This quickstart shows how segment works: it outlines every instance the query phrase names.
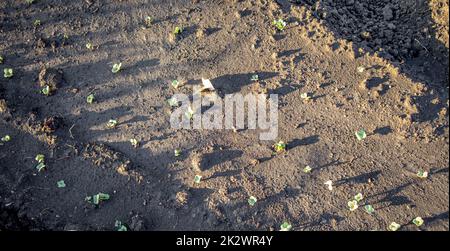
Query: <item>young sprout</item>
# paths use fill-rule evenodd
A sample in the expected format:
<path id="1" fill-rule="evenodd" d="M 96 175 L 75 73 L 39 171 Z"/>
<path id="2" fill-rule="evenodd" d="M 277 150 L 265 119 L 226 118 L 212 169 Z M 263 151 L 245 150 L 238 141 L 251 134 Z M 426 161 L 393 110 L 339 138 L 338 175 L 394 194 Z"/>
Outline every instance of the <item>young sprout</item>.
<path id="1" fill-rule="evenodd" d="M 305 173 L 311 173 L 312 169 L 309 165 L 307 166 L 303 169 L 304 174 Z"/>
<path id="2" fill-rule="evenodd" d="M 395 222 L 393 222 L 388 226 L 388 230 L 393 231 L 398 231 L 396 230 L 400 229 L 401 225 Z"/>
<path id="3" fill-rule="evenodd" d="M 133 147 L 137 148 L 139 145 L 139 144 L 138 140 L 133 138 L 134 139 L 130 139 L 130 143 L 131 143 Z"/>
<path id="4" fill-rule="evenodd" d="M 43 163 L 45 160 L 45 155 L 41 154 L 37 154 L 35 158 L 35 160 L 39 163 Z"/>
<path id="5" fill-rule="evenodd" d="M 273 24 L 279 31 L 283 31 L 287 25 L 287 24 L 284 20 L 280 18 L 281 19 L 275 20 L 274 19 Z"/>
<path id="6" fill-rule="evenodd" d="M 375 210 L 372 205 L 365 205 L 364 208 L 367 213 L 370 214 L 374 213 Z"/>
<path id="7" fill-rule="evenodd" d="M 308 93 L 303 93 L 299 96 L 305 101 L 309 101 L 310 99 L 310 97 Z"/>
<path id="8" fill-rule="evenodd" d="M 194 179 L 194 183 L 199 184 L 201 182 L 202 176 L 198 175 L 195 175 Z"/>
<path id="9" fill-rule="evenodd" d="M 0 57 L 0 64 L 3 64 L 4 60 L 4 59 L 1 55 Z"/>
<path id="10" fill-rule="evenodd" d="M 148 15 L 145 19 L 145 23 L 147 27 L 150 27 L 151 26 L 153 22 L 153 18 L 149 16 Z"/>
<path id="11" fill-rule="evenodd" d="M 38 171 L 39 172 L 43 171 L 45 169 L 46 165 L 42 162 L 40 163 L 36 166 L 36 168 Z"/>
<path id="12" fill-rule="evenodd" d="M 13 75 L 13 69 L 11 68 L 5 68 L 4 71 L 4 77 L 7 78 L 11 78 Z"/>
<path id="13" fill-rule="evenodd" d="M 90 50 L 93 50 L 94 48 L 93 44 L 89 42 L 87 43 L 86 44 L 86 48 Z"/>
<path id="14" fill-rule="evenodd" d="M 49 96 L 51 92 L 50 90 L 50 86 L 46 85 L 45 85 L 41 91 L 41 93 L 47 96 Z"/>
<path id="15" fill-rule="evenodd" d="M 367 135 L 364 129 L 360 129 L 362 130 L 357 131 L 355 134 L 358 140 L 360 141 L 366 138 L 367 136 Z"/>
<path id="16" fill-rule="evenodd" d="M 250 196 L 248 200 L 248 204 L 251 206 L 254 206 L 256 204 L 257 200 L 257 198 L 253 196 Z"/>
<path id="17" fill-rule="evenodd" d="M 259 76 L 256 74 L 255 74 L 251 76 L 251 81 L 255 81 L 253 82 L 259 81 Z"/>
<path id="18" fill-rule="evenodd" d="M 366 69 L 362 66 L 359 66 L 358 68 L 357 66 L 357 70 L 359 73 L 363 73 L 365 70 Z"/>
<path id="19" fill-rule="evenodd" d="M 180 83 L 178 80 L 173 80 L 171 83 L 172 87 L 174 87 L 176 89 L 179 87 Z"/>
<path id="20" fill-rule="evenodd" d="M 113 65 L 112 70 L 113 73 L 117 73 L 121 70 L 122 64 L 123 63 L 117 63 Z"/>
<path id="21" fill-rule="evenodd" d="M 28 4 L 33 4 L 35 0 L 26 0 L 24 1 Z"/>
<path id="22" fill-rule="evenodd" d="M 284 222 L 280 227 L 280 231 L 290 231 L 292 229 L 292 225 L 287 222 Z"/>
<path id="23" fill-rule="evenodd" d="M 167 100 L 168 104 L 172 107 L 174 107 L 178 106 L 178 102 L 179 103 L 177 99 L 174 97 L 171 98 Z"/>
<path id="24" fill-rule="evenodd" d="M 111 119 L 110 119 L 107 124 L 107 128 L 108 128 L 112 129 L 116 127 L 118 123 L 117 120 Z"/>
<path id="25" fill-rule="evenodd" d="M 12 138 L 8 135 L 6 135 L 0 139 L 2 140 L 0 141 L 5 142 L 9 142 L 11 139 Z"/>
<path id="26" fill-rule="evenodd" d="M 358 193 L 358 194 L 354 196 L 354 200 L 357 200 L 355 201 L 359 202 L 365 197 L 361 194 L 363 193 Z"/>
<path id="27" fill-rule="evenodd" d="M 60 188 L 65 188 L 66 186 L 65 182 L 63 181 L 65 180 L 61 180 L 57 182 L 57 187 Z"/>
<path id="28" fill-rule="evenodd" d="M 275 151 L 275 152 L 280 153 L 278 152 L 282 152 L 286 150 L 286 146 L 288 146 L 282 141 L 280 141 L 273 146 L 273 147 Z"/>
<path id="29" fill-rule="evenodd" d="M 128 231 L 127 227 L 124 225 L 123 225 L 121 221 L 117 220 L 116 219 L 115 226 L 117 229 L 117 231 Z"/>
<path id="30" fill-rule="evenodd" d="M 419 170 L 416 175 L 418 177 L 422 179 L 426 179 L 428 176 L 428 172 L 423 170 Z"/>
<path id="31" fill-rule="evenodd" d="M 332 191 L 333 189 L 333 182 L 330 180 L 329 180 L 324 183 L 327 187 L 328 190 Z"/>
<path id="32" fill-rule="evenodd" d="M 36 19 L 33 23 L 34 26 L 36 27 L 41 25 L 41 21 L 38 19 Z"/>
<path id="33" fill-rule="evenodd" d="M 177 157 L 181 156 L 181 150 L 177 149 L 175 149 L 174 152 L 175 157 Z"/>
<path id="34" fill-rule="evenodd" d="M 86 100 L 88 104 L 92 104 L 95 100 L 95 94 L 91 94 L 87 96 Z"/>
<path id="35" fill-rule="evenodd" d="M 100 202 L 103 201 L 109 200 L 110 198 L 109 194 L 102 193 L 98 193 L 98 194 L 91 196 L 87 196 L 84 200 L 95 205 L 99 205 Z"/>
<path id="36" fill-rule="evenodd" d="M 183 33 L 183 28 L 178 26 L 176 27 L 175 28 L 173 32 L 173 33 L 176 37 L 177 35 L 181 35 L 182 31 Z"/>
<path id="37" fill-rule="evenodd" d="M 185 112 L 185 116 L 189 119 L 192 119 L 194 114 L 194 112 L 191 107 L 188 107 L 188 111 Z"/>
<path id="38" fill-rule="evenodd" d="M 418 227 L 422 226 L 424 224 L 424 220 L 420 217 L 416 217 L 412 222 Z"/>
<path id="39" fill-rule="evenodd" d="M 348 202 L 348 206 L 350 211 L 356 211 L 354 210 L 358 209 L 358 201 L 356 200 L 352 200 Z"/>

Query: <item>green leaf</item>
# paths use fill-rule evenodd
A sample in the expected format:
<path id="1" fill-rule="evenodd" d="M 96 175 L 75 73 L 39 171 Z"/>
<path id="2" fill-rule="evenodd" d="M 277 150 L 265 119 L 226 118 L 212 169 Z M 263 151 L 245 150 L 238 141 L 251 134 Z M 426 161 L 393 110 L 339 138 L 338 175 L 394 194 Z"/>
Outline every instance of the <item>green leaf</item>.
<path id="1" fill-rule="evenodd" d="M 357 131 L 355 134 L 358 140 L 360 141 L 366 138 L 367 136 L 366 132 L 364 132 L 366 131 L 362 129 L 362 130 Z"/>
<path id="2" fill-rule="evenodd" d="M 361 201 L 364 197 L 361 193 L 358 193 L 358 194 L 354 196 L 354 198 L 357 202 Z"/>
<path id="3" fill-rule="evenodd" d="M 250 196 L 248 200 L 248 204 L 251 206 L 254 206 L 256 204 L 257 200 L 257 198 L 253 196 Z"/>
<path id="4" fill-rule="evenodd" d="M 92 104 L 95 100 L 95 94 L 91 94 L 87 96 L 86 100 L 88 104 Z"/>
<path id="5" fill-rule="evenodd" d="M 0 64 L 3 64 L 4 60 L 4 59 L 1 55 L 0 57 Z"/>
<path id="6" fill-rule="evenodd" d="M 418 227 L 422 226 L 424 224 L 424 220 L 420 217 L 415 217 L 417 218 L 413 219 L 413 223 Z"/>
<path id="7" fill-rule="evenodd" d="M 202 176 L 198 175 L 195 175 L 194 180 L 195 183 L 198 184 L 201 182 Z"/>
<path id="8" fill-rule="evenodd" d="M 41 154 L 37 154 L 35 158 L 35 160 L 39 163 L 43 163 L 45 160 L 45 155 Z"/>
<path id="9" fill-rule="evenodd" d="M 139 141 L 136 139 L 130 139 L 130 143 L 131 143 L 133 147 L 137 148 L 139 145 Z"/>
<path id="10" fill-rule="evenodd" d="M 47 96 L 50 95 L 50 86 L 46 85 L 45 85 L 43 89 L 42 88 L 41 93 Z"/>
<path id="11" fill-rule="evenodd" d="M 309 165 L 307 166 L 303 169 L 304 174 L 305 173 L 311 173 L 312 169 Z"/>
<path id="12" fill-rule="evenodd" d="M 112 119 L 108 121 L 107 126 L 108 128 L 112 129 L 116 127 L 118 123 L 117 120 L 114 120 Z"/>
<path id="13" fill-rule="evenodd" d="M 2 140 L 0 141 L 5 142 L 9 142 L 11 139 L 12 138 L 8 135 L 6 135 L 0 139 Z"/>
<path id="14" fill-rule="evenodd" d="M 44 170 L 45 170 L 46 165 L 42 162 L 40 163 L 36 166 L 36 168 L 38 171 L 39 172 L 43 171 Z"/>
<path id="15" fill-rule="evenodd" d="M 401 225 L 395 222 L 392 222 L 388 227 L 389 230 L 392 231 L 396 231 L 400 229 L 401 227 Z"/>
<path id="16" fill-rule="evenodd" d="M 4 71 L 4 76 L 5 78 L 9 78 L 13 77 L 14 73 L 13 75 L 13 69 L 11 68 L 5 68 Z"/>
<path id="17" fill-rule="evenodd" d="M 367 213 L 370 214 L 374 213 L 375 210 L 374 209 L 372 205 L 365 205 L 364 208 Z"/>
<path id="18" fill-rule="evenodd" d="M 290 231 L 292 229 L 292 225 L 287 222 L 284 222 L 280 227 L 280 231 Z"/>
<path id="19" fill-rule="evenodd" d="M 350 211 L 356 211 L 354 210 L 358 209 L 358 201 L 354 200 L 352 200 L 348 202 L 348 206 Z"/>
<path id="20" fill-rule="evenodd" d="M 172 86 L 176 89 L 179 87 L 180 83 L 178 80 L 173 80 L 171 83 Z"/>
<path id="21" fill-rule="evenodd" d="M 288 146 L 282 141 L 280 141 L 274 145 L 274 148 L 275 152 L 281 152 L 286 150 L 286 146 Z"/>
<path id="22" fill-rule="evenodd" d="M 287 25 L 287 23 L 282 19 L 277 19 L 279 20 L 274 20 L 274 22 L 273 23 L 278 30 L 283 31 Z"/>
<path id="23" fill-rule="evenodd" d="M 117 63 L 113 65 L 112 71 L 113 73 L 117 73 L 121 70 L 122 64 L 123 63 Z"/>
<path id="24" fill-rule="evenodd" d="M 178 106 L 178 102 L 179 103 L 177 99 L 174 97 L 171 98 L 167 100 L 168 104 L 172 107 Z"/>
<path id="25" fill-rule="evenodd" d="M 176 27 L 175 28 L 173 32 L 174 35 L 179 35 L 183 32 L 183 28 L 178 26 Z"/>
<path id="26" fill-rule="evenodd" d="M 253 74 L 255 75 L 252 75 L 251 80 L 252 81 L 259 81 L 259 76 L 257 74 Z"/>
<path id="27" fill-rule="evenodd" d="M 175 157 L 179 157 L 181 154 L 181 150 L 177 149 L 175 149 L 174 152 Z"/>
<path id="28" fill-rule="evenodd" d="M 57 187 L 60 188 L 65 188 L 66 186 L 65 182 L 63 181 L 65 180 L 61 180 L 57 182 Z"/>
<path id="29" fill-rule="evenodd" d="M 427 172 L 423 170 L 419 170 L 416 175 L 417 175 L 417 177 L 424 179 L 426 179 L 428 176 L 428 172 Z"/>

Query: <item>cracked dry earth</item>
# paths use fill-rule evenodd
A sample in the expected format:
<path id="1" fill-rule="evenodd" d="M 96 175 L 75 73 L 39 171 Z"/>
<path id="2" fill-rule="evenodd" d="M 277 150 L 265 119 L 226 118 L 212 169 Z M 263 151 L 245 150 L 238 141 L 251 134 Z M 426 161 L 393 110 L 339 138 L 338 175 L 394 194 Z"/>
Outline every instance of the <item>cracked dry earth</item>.
<path id="1" fill-rule="evenodd" d="M 160 0 L 86 1 L 38 0 L 31 4 L 20 1 L 0 1 L 0 54 L 3 58 L 1 69 L 14 68 L 13 78 L 0 78 L 0 136 L 10 135 L 11 141 L 0 143 L 0 230 L 114 230 L 117 219 L 130 230 L 276 230 L 287 220 L 295 230 L 386 230 L 391 222 L 397 222 L 403 230 L 449 230 L 449 224 L 448 35 L 448 1 L 356 0 L 326 1 L 214 0 L 210 1 Z M 169 123 L 171 109 L 166 100 L 176 93 L 192 94 L 192 87 L 200 83 L 201 78 L 209 78 L 220 95 L 235 93 L 263 93 L 279 95 L 279 133 L 277 141 L 260 141 L 258 130 L 174 130 Z M 95 206 L 85 201 L 86 197 L 100 192 L 110 194 L 110 199 Z M 365 195 L 358 210 L 351 212 L 346 203 L 358 193 Z M 45 154 L 46 169 L 40 172 L 35 169 L 37 154 Z M 274 154 L 272 145 L 280 140 L 287 143 L 286 152 Z M 288 23 L 284 31 L 277 31 L 272 22 L 280 17 Z M 366 130 L 367 138 L 358 142 L 354 133 L 362 128 Z M 176 90 L 169 84 L 175 78 L 186 84 Z M 112 64 L 122 62 L 122 70 L 116 74 L 111 73 Z M 410 221 L 420 215 L 425 224 L 419 228 Z M 416 174 L 420 169 L 430 173 L 426 179 L 417 178 Z M 371 215 L 365 212 L 363 205 L 371 204 L 376 211 Z M 39 92 L 46 85 L 50 86 L 52 95 L 46 96 Z M 176 26 L 183 27 L 181 36 L 170 35 Z M 117 127 L 109 129 L 106 125 L 111 118 L 118 121 Z M 253 207 L 247 203 L 250 195 L 259 199 Z M 95 103 L 87 104 L 86 97 L 95 93 Z M 195 174 L 203 177 L 199 185 L 193 182 Z M 324 183 L 333 180 L 333 190 L 329 191 Z M 309 102 L 301 98 L 302 92 L 311 95 Z M 63 179 L 67 187 L 59 188 L 56 183 Z M 139 145 L 136 149 L 129 141 L 137 138 Z M 153 18 L 151 26 L 145 23 L 147 15 Z M 308 164 L 312 169 L 311 173 L 302 172 Z M 258 74 L 259 81 L 250 81 L 253 74 Z M 181 156 L 174 156 L 174 149 L 181 149 Z"/>

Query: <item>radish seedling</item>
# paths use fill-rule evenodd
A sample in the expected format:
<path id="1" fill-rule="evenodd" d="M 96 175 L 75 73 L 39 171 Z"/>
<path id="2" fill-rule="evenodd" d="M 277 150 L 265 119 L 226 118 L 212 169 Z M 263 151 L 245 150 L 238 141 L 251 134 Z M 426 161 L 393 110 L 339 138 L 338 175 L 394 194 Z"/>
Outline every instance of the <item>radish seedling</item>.
<path id="1" fill-rule="evenodd" d="M 354 201 L 355 199 L 358 203 L 359 202 L 364 198 L 362 194 L 360 193 L 358 193 L 358 194 L 354 196 Z"/>
<path id="2" fill-rule="evenodd" d="M 145 19 L 145 23 L 148 28 L 152 25 L 153 21 L 153 18 L 149 16 L 148 15 Z"/>
<path id="3" fill-rule="evenodd" d="M 90 50 L 93 50 L 94 48 L 93 44 L 89 42 L 87 43 L 86 44 L 86 48 Z"/>
<path id="4" fill-rule="evenodd" d="M 39 163 L 36 167 L 36 168 L 38 171 L 39 172 L 43 171 L 46 167 L 46 165 L 42 162 L 43 163 Z"/>
<path id="5" fill-rule="evenodd" d="M 87 196 L 84 200 L 95 205 L 99 205 L 100 202 L 103 201 L 109 200 L 110 198 L 109 194 L 102 193 L 98 193 L 98 194 L 91 196 Z"/>
<path id="6" fill-rule="evenodd" d="M 50 90 L 50 86 L 46 85 L 42 88 L 41 93 L 47 96 L 49 96 L 51 92 Z"/>
<path id="7" fill-rule="evenodd" d="M 364 132 L 366 131 L 362 129 L 358 131 L 355 133 L 355 134 L 358 140 L 360 141 L 366 138 L 367 136 L 366 132 Z"/>
<path id="8" fill-rule="evenodd" d="M 356 200 L 353 200 L 349 201 L 347 205 L 348 205 L 350 211 L 356 211 L 354 210 L 358 209 L 359 205 L 358 207 L 358 201 Z"/>
<path id="9" fill-rule="evenodd" d="M 416 217 L 412 222 L 418 227 L 422 226 L 424 224 L 424 220 L 420 217 Z"/>
<path id="10" fill-rule="evenodd" d="M 1 55 L 0 57 L 0 64 L 3 64 L 4 60 L 4 59 Z"/>
<path id="11" fill-rule="evenodd" d="M 176 36 L 181 35 L 182 31 L 183 33 L 183 28 L 178 26 L 176 27 L 175 28 L 173 32 L 174 35 Z"/>
<path id="12" fill-rule="evenodd" d="M 41 154 L 37 154 L 39 155 L 36 155 L 35 160 L 39 163 L 43 163 L 45 160 L 45 155 Z"/>
<path id="13" fill-rule="evenodd" d="M 257 74 L 253 74 L 255 75 L 252 75 L 251 80 L 252 81 L 257 82 L 255 81 L 259 81 L 259 76 Z"/>
<path id="14" fill-rule="evenodd" d="M 191 107 L 188 107 L 188 111 L 185 112 L 185 116 L 189 119 L 192 119 L 194 114 L 194 112 Z"/>
<path id="15" fill-rule="evenodd" d="M 112 119 L 110 120 L 109 120 L 107 124 L 107 128 L 108 128 L 112 129 L 116 127 L 118 123 L 117 120 Z"/>
<path id="16" fill-rule="evenodd" d="M 303 93 L 299 96 L 305 101 L 309 101 L 310 99 L 309 94 L 307 93 Z"/>
<path id="17" fill-rule="evenodd" d="M 278 141 L 280 142 L 276 143 L 273 147 L 275 151 L 275 152 L 280 153 L 278 152 L 282 152 L 286 150 L 286 144 L 282 141 Z"/>
<path id="18" fill-rule="evenodd" d="M 12 138 L 8 135 L 6 135 L 0 139 L 2 140 L 0 141 L 5 142 L 9 142 L 11 139 Z"/>
<path id="19" fill-rule="evenodd" d="M 416 175 L 418 177 L 422 179 L 426 179 L 428 176 L 428 172 L 423 170 L 419 170 Z"/>
<path id="20" fill-rule="evenodd" d="M 281 19 L 275 20 L 274 19 L 273 24 L 279 31 L 283 31 L 287 25 L 287 24 L 284 20 L 280 18 Z"/>
<path id="21" fill-rule="evenodd" d="M 367 213 L 370 214 L 374 213 L 375 210 L 374 209 L 372 205 L 365 205 L 364 208 Z"/>
<path id="22" fill-rule="evenodd" d="M 177 99 L 174 97 L 171 98 L 167 100 L 168 104 L 172 107 L 174 107 L 178 106 L 178 102 L 179 103 Z"/>
<path id="23" fill-rule="evenodd" d="M 128 231 L 127 227 L 124 225 L 123 225 L 121 221 L 117 220 L 116 219 L 115 226 L 117 229 L 117 231 Z"/>
<path id="24" fill-rule="evenodd" d="M 306 166 L 303 170 L 304 173 L 311 173 L 312 169 L 310 166 Z"/>
<path id="25" fill-rule="evenodd" d="M 280 231 L 290 231 L 292 229 L 292 225 L 287 222 L 284 222 L 280 227 Z"/>
<path id="26" fill-rule="evenodd" d="M 181 156 L 181 150 L 177 149 L 175 149 L 174 152 L 175 157 L 177 157 Z"/>
<path id="27" fill-rule="evenodd" d="M 194 179 L 194 183 L 199 184 L 201 182 L 202 176 L 198 175 L 195 175 Z"/>
<path id="28" fill-rule="evenodd" d="M 34 26 L 36 27 L 41 25 L 41 21 L 38 19 L 36 19 L 33 23 Z"/>
<path id="29" fill-rule="evenodd" d="M 92 104 L 95 100 L 95 95 L 93 94 L 91 94 L 87 96 L 86 100 L 88 104 Z"/>
<path id="30" fill-rule="evenodd" d="M 248 204 L 251 206 L 254 206 L 256 204 L 257 200 L 257 198 L 253 196 L 250 196 L 248 200 Z"/>
<path id="31" fill-rule="evenodd" d="M 174 87 L 176 89 L 179 87 L 180 83 L 178 80 L 173 80 L 171 83 L 172 87 Z"/>
<path id="32" fill-rule="evenodd" d="M 398 231 L 396 230 L 400 229 L 401 225 L 395 222 L 393 222 L 388 226 L 388 230 L 393 231 Z"/>
<path id="33" fill-rule="evenodd" d="M 24 1 L 28 4 L 32 4 L 36 1 L 34 0 L 26 0 Z"/>
<path id="34" fill-rule="evenodd" d="M 134 148 L 138 148 L 139 144 L 138 140 L 136 139 L 130 139 L 130 142 Z"/>
<path id="35" fill-rule="evenodd" d="M 333 189 L 333 182 L 330 180 L 329 180 L 324 183 L 327 187 L 328 190 L 332 191 Z"/>
<path id="36" fill-rule="evenodd" d="M 122 64 L 123 63 L 117 63 L 113 65 L 112 70 L 113 73 L 117 73 L 121 70 Z"/>
<path id="37" fill-rule="evenodd" d="M 65 188 L 66 186 L 65 182 L 63 181 L 65 180 L 61 180 L 57 182 L 57 187 L 60 188 Z"/>
<path id="38" fill-rule="evenodd" d="M 13 69 L 11 68 L 8 68 L 4 69 L 4 76 L 5 78 L 9 78 L 13 77 Z"/>

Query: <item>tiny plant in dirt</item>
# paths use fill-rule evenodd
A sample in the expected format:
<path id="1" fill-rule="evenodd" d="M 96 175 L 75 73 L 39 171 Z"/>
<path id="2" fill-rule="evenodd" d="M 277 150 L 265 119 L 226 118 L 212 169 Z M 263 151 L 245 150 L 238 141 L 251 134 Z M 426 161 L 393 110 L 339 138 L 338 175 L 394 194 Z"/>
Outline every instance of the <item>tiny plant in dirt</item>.
<path id="1" fill-rule="evenodd" d="M 329 180 L 324 183 L 327 187 L 328 190 L 332 191 L 333 189 L 333 182 L 330 180 Z"/>
<path id="2" fill-rule="evenodd" d="M 388 230 L 392 231 L 396 231 L 400 229 L 401 225 L 395 222 L 393 222 L 388 226 Z"/>
<path id="3" fill-rule="evenodd" d="M 4 60 L 4 59 L 1 55 L 0 57 L 0 64 L 3 64 Z"/>
<path id="4" fill-rule="evenodd" d="M 61 180 L 57 182 L 57 187 L 60 188 L 65 188 L 66 186 L 65 181 L 63 180 Z"/>
<path id="5" fill-rule="evenodd" d="M 358 194 L 354 196 L 354 200 L 356 200 L 357 202 L 361 202 L 359 201 L 363 200 L 364 196 L 360 193 L 358 193 Z"/>
<path id="6" fill-rule="evenodd" d="M 201 182 L 202 176 L 198 175 L 195 175 L 194 179 L 194 183 L 199 184 Z"/>
<path id="7" fill-rule="evenodd" d="M 359 66 L 358 68 L 357 66 L 357 70 L 359 73 L 363 73 L 365 70 L 366 69 L 362 66 Z"/>
<path id="8" fill-rule="evenodd" d="M 194 114 L 194 112 L 191 107 L 188 107 L 188 111 L 185 112 L 185 116 L 189 119 L 192 119 Z"/>
<path id="9" fill-rule="evenodd" d="M 36 1 L 34 0 L 26 0 L 24 1 L 28 4 L 32 4 Z"/>
<path id="10" fill-rule="evenodd" d="M 309 101 L 310 99 L 310 97 L 308 93 L 303 93 L 299 96 L 305 101 Z"/>
<path id="11" fill-rule="evenodd" d="M 183 30 L 183 28 L 178 26 L 174 28 L 173 34 L 176 36 L 178 36 L 182 34 Z"/>
<path id="12" fill-rule="evenodd" d="M 91 94 L 87 96 L 86 100 L 88 104 L 90 104 L 94 103 L 95 99 L 95 95 L 93 94 Z"/>
<path id="13" fill-rule="evenodd" d="M 8 68 L 4 69 L 4 76 L 5 78 L 9 78 L 13 77 L 14 73 L 13 75 L 13 69 L 11 68 Z"/>
<path id="14" fill-rule="evenodd" d="M 41 93 L 44 95 L 49 96 L 51 93 L 50 86 L 46 85 L 42 88 Z"/>
<path id="15" fill-rule="evenodd" d="M 348 207 L 350 211 L 356 211 L 354 210 L 358 209 L 358 201 L 356 200 L 352 200 L 348 202 Z"/>
<path id="16" fill-rule="evenodd" d="M 118 123 L 117 120 L 112 119 L 110 120 L 109 120 L 107 124 L 107 128 L 108 128 L 112 129 L 116 127 Z"/>
<path id="17" fill-rule="evenodd" d="M 100 205 L 98 204 L 102 201 L 106 201 L 110 199 L 110 195 L 108 194 L 102 193 L 98 193 L 98 194 L 91 196 L 87 196 L 84 200 L 95 205 Z"/>
<path id="18" fill-rule="evenodd" d="M 273 146 L 273 147 L 275 151 L 275 152 L 279 153 L 284 151 L 286 150 L 286 146 L 288 146 L 282 141 L 280 141 Z"/>
<path id="19" fill-rule="evenodd" d="M 33 23 L 34 26 L 36 27 L 41 25 L 41 21 L 38 19 L 36 19 Z"/>
<path id="20" fill-rule="evenodd" d="M 89 42 L 87 43 L 86 44 L 86 48 L 89 50 L 93 50 L 94 48 L 93 44 Z"/>
<path id="21" fill-rule="evenodd" d="M 167 100 L 167 101 L 169 105 L 169 106 L 174 107 L 178 106 L 178 102 L 179 103 L 177 99 L 174 97 L 171 98 Z"/>
<path id="22" fill-rule="evenodd" d="M 365 211 L 369 214 L 373 214 L 375 210 L 374 209 L 372 205 L 365 205 L 364 207 Z"/>
<path id="23" fill-rule="evenodd" d="M 287 24 L 284 20 L 280 18 L 281 19 L 275 20 L 274 19 L 273 24 L 279 31 L 283 31 L 286 28 Z"/>
<path id="24" fill-rule="evenodd" d="M 413 219 L 412 223 L 413 221 L 413 225 L 414 224 L 418 227 L 422 226 L 424 224 L 424 220 L 420 217 L 415 217 L 417 218 Z"/>
<path id="25" fill-rule="evenodd" d="M 139 144 L 138 140 L 133 138 L 134 139 L 130 139 L 130 141 L 131 145 L 135 148 L 138 148 Z"/>
<path id="26" fill-rule="evenodd" d="M 259 82 L 259 76 L 256 74 L 255 74 L 251 76 L 251 81 L 257 82 L 258 80 Z"/>
<path id="27" fill-rule="evenodd" d="M 423 170 L 419 170 L 416 175 L 418 178 L 425 179 L 428 177 L 428 172 Z"/>
<path id="28" fill-rule="evenodd" d="M 39 172 L 43 171 L 43 169 L 44 171 L 46 167 L 45 163 L 41 162 L 43 163 L 39 163 L 36 167 L 36 168 L 38 171 Z"/>
<path id="29" fill-rule="evenodd" d="M 175 149 L 174 152 L 174 156 L 177 157 L 181 156 L 181 150 L 177 149 Z"/>
<path id="30" fill-rule="evenodd" d="M 2 140 L 0 141 L 5 142 L 9 142 L 11 139 L 12 138 L 8 135 L 6 135 L 0 139 Z"/>
<path id="31" fill-rule="evenodd" d="M 367 136 L 366 132 L 364 132 L 366 131 L 362 129 L 358 131 L 355 133 L 355 134 L 358 140 L 360 141 L 366 138 Z"/>
<path id="32" fill-rule="evenodd" d="M 116 219 L 115 226 L 118 232 L 119 231 L 128 231 L 127 227 L 124 225 L 123 225 L 121 221 L 117 220 Z"/>
<path id="33" fill-rule="evenodd" d="M 171 83 L 172 87 L 176 89 L 180 86 L 180 82 L 177 80 L 173 80 Z"/>
<path id="34" fill-rule="evenodd" d="M 290 231 L 292 229 L 292 225 L 287 222 L 284 222 L 280 227 L 280 231 Z"/>
<path id="35" fill-rule="evenodd" d="M 146 28 L 150 28 L 153 23 L 153 18 L 151 16 L 147 16 L 145 19 L 145 25 L 148 27 Z"/>
<path id="36" fill-rule="evenodd" d="M 123 63 L 117 63 L 113 65 L 112 70 L 113 73 L 117 73 L 121 70 L 122 64 Z"/>
<path id="37" fill-rule="evenodd" d="M 257 198 L 253 196 L 250 196 L 248 200 L 248 204 L 251 206 L 254 206 L 256 204 L 257 200 Z"/>
<path id="38" fill-rule="evenodd" d="M 43 163 L 45 160 L 45 155 L 41 154 L 37 154 L 39 155 L 36 155 L 35 160 L 39 163 Z"/>
<path id="39" fill-rule="evenodd" d="M 305 173 L 311 173 L 312 169 L 309 165 L 307 166 L 303 169 L 304 174 Z"/>

